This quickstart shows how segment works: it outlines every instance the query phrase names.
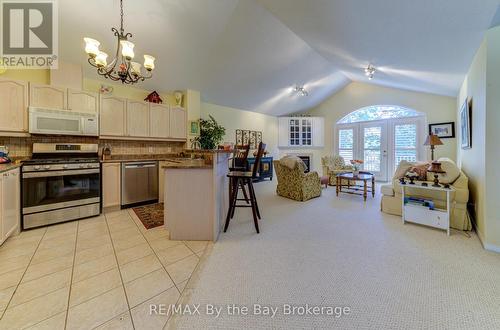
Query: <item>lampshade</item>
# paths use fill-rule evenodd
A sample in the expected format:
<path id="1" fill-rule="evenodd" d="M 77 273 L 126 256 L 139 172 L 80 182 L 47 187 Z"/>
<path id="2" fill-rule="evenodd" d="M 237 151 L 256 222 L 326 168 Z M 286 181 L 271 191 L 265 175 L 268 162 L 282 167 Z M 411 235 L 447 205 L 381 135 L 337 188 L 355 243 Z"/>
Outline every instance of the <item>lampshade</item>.
<path id="1" fill-rule="evenodd" d="M 441 163 L 439 162 L 432 162 L 430 166 L 429 166 L 427 170 L 428 172 L 439 173 L 446 173 L 441 167 Z"/>
<path id="2" fill-rule="evenodd" d="M 425 146 L 432 146 L 439 145 L 443 145 L 442 141 L 440 139 L 437 135 L 431 134 L 429 135 L 428 135 L 425 142 L 424 143 Z"/>
<path id="3" fill-rule="evenodd" d="M 107 65 L 107 57 L 108 55 L 104 52 L 100 51 L 97 55 L 95 59 L 96 64 L 101 67 Z"/>
<path id="4" fill-rule="evenodd" d="M 154 68 L 154 64 L 155 58 L 153 56 L 149 55 L 144 55 L 144 67 L 149 71 L 153 70 Z"/>
<path id="5" fill-rule="evenodd" d="M 132 60 L 131 65 L 131 73 L 135 75 L 139 75 L 140 73 L 141 68 L 141 64 L 136 62 L 133 62 Z"/>
<path id="6" fill-rule="evenodd" d="M 85 44 L 85 52 L 92 57 L 94 57 L 98 55 L 99 54 L 99 50 L 100 42 L 96 40 L 91 38 L 86 37 L 84 38 Z"/>
<path id="7" fill-rule="evenodd" d="M 134 52 L 133 50 L 135 45 L 131 42 L 126 40 L 121 40 L 120 43 L 122 47 L 122 55 L 128 60 L 130 60 L 134 58 Z"/>

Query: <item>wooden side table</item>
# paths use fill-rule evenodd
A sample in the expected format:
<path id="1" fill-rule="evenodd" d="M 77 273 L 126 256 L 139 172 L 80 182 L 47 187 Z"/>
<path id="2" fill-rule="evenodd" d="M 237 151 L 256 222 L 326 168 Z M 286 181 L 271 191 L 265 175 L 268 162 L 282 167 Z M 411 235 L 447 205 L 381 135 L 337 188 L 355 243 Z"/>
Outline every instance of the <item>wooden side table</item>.
<path id="1" fill-rule="evenodd" d="M 353 173 L 341 173 L 336 176 L 336 195 L 338 196 L 340 192 L 359 195 L 362 195 L 365 202 L 367 198 L 368 192 L 371 192 L 373 198 L 375 195 L 375 178 L 373 174 L 368 172 L 361 172 L 356 175 Z M 342 184 L 342 180 L 346 180 L 348 182 L 347 189 L 341 190 L 347 186 Z M 363 181 L 362 187 L 361 185 L 357 185 L 356 181 Z M 368 182 L 371 181 L 371 186 L 368 190 Z M 353 182 L 353 184 L 350 183 Z"/>

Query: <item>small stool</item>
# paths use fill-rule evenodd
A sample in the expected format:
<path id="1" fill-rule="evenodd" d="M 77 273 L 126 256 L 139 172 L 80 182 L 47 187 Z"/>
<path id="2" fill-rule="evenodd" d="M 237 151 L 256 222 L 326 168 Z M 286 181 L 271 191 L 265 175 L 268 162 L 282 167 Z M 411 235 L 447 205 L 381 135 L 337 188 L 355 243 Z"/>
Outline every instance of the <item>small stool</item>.
<path id="1" fill-rule="evenodd" d="M 327 176 L 321 176 L 320 179 L 320 183 L 321 185 L 325 185 L 325 188 L 327 188 L 329 183 L 329 177 Z"/>

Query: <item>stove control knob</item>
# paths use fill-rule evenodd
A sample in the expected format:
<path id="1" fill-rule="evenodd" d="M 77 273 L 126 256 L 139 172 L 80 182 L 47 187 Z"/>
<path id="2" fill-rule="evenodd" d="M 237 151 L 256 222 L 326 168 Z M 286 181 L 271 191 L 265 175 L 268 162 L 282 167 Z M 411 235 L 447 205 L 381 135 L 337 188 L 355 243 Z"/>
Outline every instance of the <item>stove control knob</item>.
<path id="1" fill-rule="evenodd" d="M 84 168 L 84 164 L 80 164 L 79 166 L 80 168 Z"/>
<path id="2" fill-rule="evenodd" d="M 34 168 L 36 170 L 40 170 L 41 168 L 39 165 L 35 165 Z"/>
<path id="3" fill-rule="evenodd" d="M 93 166 L 91 164 L 87 164 L 86 166 L 87 168 L 91 168 Z"/>
<path id="4" fill-rule="evenodd" d="M 62 166 L 63 169 L 67 169 L 68 167 L 68 165 L 66 164 Z"/>
<path id="5" fill-rule="evenodd" d="M 45 165 L 44 168 L 46 170 L 50 169 L 51 166 L 49 165 Z"/>

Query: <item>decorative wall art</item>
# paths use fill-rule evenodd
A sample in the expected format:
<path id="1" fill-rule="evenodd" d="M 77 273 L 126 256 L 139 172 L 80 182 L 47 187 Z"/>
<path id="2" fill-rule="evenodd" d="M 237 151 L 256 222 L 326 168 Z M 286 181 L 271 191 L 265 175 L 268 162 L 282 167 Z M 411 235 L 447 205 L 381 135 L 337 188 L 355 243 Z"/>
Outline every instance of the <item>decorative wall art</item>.
<path id="1" fill-rule="evenodd" d="M 429 124 L 429 134 L 437 135 L 440 139 L 447 138 L 454 138 L 455 136 L 455 127 L 454 122 L 448 122 L 446 123 L 441 123 Z"/>
<path id="2" fill-rule="evenodd" d="M 251 149 L 257 149 L 260 142 L 262 142 L 262 132 L 260 131 L 254 131 L 238 129 L 236 131 L 236 145 L 244 145 L 249 144 Z"/>
<path id="3" fill-rule="evenodd" d="M 471 111 L 472 99 L 469 103 L 466 99 L 460 111 L 461 143 L 461 149 L 468 149 L 472 147 L 472 143 L 471 120 L 472 119 L 471 115 Z"/>

